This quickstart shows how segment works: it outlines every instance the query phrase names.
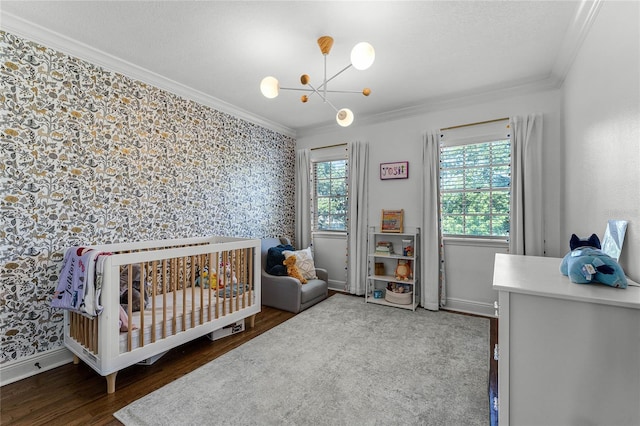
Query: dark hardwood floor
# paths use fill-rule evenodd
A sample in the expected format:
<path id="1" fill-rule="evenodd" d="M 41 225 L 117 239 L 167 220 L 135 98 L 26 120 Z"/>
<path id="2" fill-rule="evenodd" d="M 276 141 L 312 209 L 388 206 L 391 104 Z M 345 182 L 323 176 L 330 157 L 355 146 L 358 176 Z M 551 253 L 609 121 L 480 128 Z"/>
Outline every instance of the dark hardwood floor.
<path id="1" fill-rule="evenodd" d="M 203 365 L 257 336 L 291 318 L 294 314 L 263 306 L 261 312 L 256 316 L 255 327 L 234 335 L 212 342 L 205 337 L 193 341 L 170 351 L 151 366 L 135 365 L 120 371 L 117 376 L 115 394 L 106 394 L 106 380 L 81 362 L 79 365 L 68 364 L 0 388 L 0 425 L 121 425 L 112 415 L 117 410 Z M 493 330 L 496 320 L 491 320 Z M 489 351 L 493 356 L 493 348 Z"/>

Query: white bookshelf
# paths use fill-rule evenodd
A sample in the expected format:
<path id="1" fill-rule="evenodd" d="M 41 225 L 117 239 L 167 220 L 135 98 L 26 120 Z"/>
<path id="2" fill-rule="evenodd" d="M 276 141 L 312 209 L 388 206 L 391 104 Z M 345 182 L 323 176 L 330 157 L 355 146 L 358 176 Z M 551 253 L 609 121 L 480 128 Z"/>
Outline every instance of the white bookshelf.
<path id="1" fill-rule="evenodd" d="M 365 302 L 406 309 L 415 310 L 420 302 L 420 288 L 419 284 L 420 274 L 419 259 L 420 237 L 420 229 L 416 227 L 413 231 L 397 233 L 380 232 L 379 228 L 371 227 L 368 233 L 368 270 L 365 297 Z M 406 263 L 410 271 L 410 277 L 402 279 L 395 275 L 396 269 L 399 263 Z M 392 253 L 382 253 L 375 250 L 383 243 L 388 243 L 392 248 Z M 404 293 L 386 295 L 389 290 L 388 286 L 405 288 Z M 410 246 L 410 251 L 402 250 Z M 412 292 L 410 296 L 406 295 L 408 291 Z M 395 303 L 399 299 L 404 299 L 399 303 Z"/>

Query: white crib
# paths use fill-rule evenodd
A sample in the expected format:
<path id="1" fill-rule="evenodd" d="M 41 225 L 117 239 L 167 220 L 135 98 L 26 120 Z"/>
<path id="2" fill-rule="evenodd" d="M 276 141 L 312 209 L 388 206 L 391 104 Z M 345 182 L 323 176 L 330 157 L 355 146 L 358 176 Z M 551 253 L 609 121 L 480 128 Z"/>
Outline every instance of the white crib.
<path id="1" fill-rule="evenodd" d="M 260 240 L 223 237 L 194 238 L 89 246 L 94 250 L 113 253 L 104 261 L 101 301 L 104 310 L 98 317 L 91 318 L 69 311 L 65 311 L 64 343 L 74 354 L 74 363 L 82 360 L 107 379 L 107 393 L 115 393 L 115 379 L 119 370 L 155 356 L 184 343 L 249 317 L 249 327 L 253 327 L 255 316 L 261 310 L 260 254 Z M 128 304 L 128 331 L 120 332 L 119 320 L 120 306 L 120 272 L 125 268 L 131 269 L 134 264 L 140 265 L 149 286 L 147 308 L 135 313 L 131 311 L 131 299 Z M 206 286 L 201 273 L 205 270 L 212 271 Z M 133 281 L 128 281 L 130 295 Z M 219 273 L 213 278 L 214 271 Z"/>

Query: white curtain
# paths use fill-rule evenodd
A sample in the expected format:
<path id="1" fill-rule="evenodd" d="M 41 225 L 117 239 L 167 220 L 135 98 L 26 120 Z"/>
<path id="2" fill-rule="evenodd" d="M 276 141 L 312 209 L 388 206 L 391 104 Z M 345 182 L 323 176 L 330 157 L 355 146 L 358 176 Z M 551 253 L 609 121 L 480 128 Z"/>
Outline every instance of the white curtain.
<path id="1" fill-rule="evenodd" d="M 543 126 L 541 114 L 531 114 L 525 117 L 515 116 L 510 118 L 512 159 L 511 170 L 511 221 L 509 243 L 509 252 L 513 254 L 540 256 L 544 255 L 543 202 L 542 191 L 542 132 Z"/>
<path id="2" fill-rule="evenodd" d="M 311 217 L 310 196 L 311 192 L 310 177 L 310 149 L 301 149 L 296 152 L 295 168 L 296 166 L 295 185 L 295 210 L 296 214 L 295 229 L 295 243 L 297 248 L 302 249 L 309 247 L 311 244 Z"/>
<path id="3" fill-rule="evenodd" d="M 368 174 L 369 148 L 367 143 L 361 142 L 349 142 L 348 147 L 348 167 L 349 171 L 348 182 L 349 199 L 348 208 L 348 225 L 347 246 L 348 256 L 347 269 L 348 273 L 346 291 L 356 295 L 363 295 L 366 288 L 366 280 L 368 264 L 367 253 L 368 223 Z"/>
<path id="4" fill-rule="evenodd" d="M 439 131 L 431 131 L 424 134 L 423 149 L 423 175 L 421 193 L 422 193 L 421 244 L 422 253 L 421 258 L 422 262 L 421 269 L 421 305 L 425 308 L 431 310 L 438 310 L 440 306 L 443 306 L 446 299 L 446 291 L 444 271 L 444 261 L 440 226 L 439 203 Z"/>

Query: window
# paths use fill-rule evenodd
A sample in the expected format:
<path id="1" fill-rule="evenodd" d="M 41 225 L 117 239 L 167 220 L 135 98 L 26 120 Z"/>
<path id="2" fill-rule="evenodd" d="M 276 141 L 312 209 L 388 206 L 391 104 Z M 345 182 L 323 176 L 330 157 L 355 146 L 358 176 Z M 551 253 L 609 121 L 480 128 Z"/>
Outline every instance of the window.
<path id="1" fill-rule="evenodd" d="M 347 181 L 347 160 L 341 159 L 342 160 L 320 161 L 313 163 L 314 211 L 313 219 L 314 219 L 313 227 L 315 231 L 347 231 L 347 204 L 348 200 Z"/>
<path id="2" fill-rule="evenodd" d="M 511 181 L 510 166 L 510 140 L 500 140 L 496 141 L 440 147 L 440 203 L 442 218 L 442 230 L 444 236 L 508 237 L 510 222 L 510 185 Z"/>

